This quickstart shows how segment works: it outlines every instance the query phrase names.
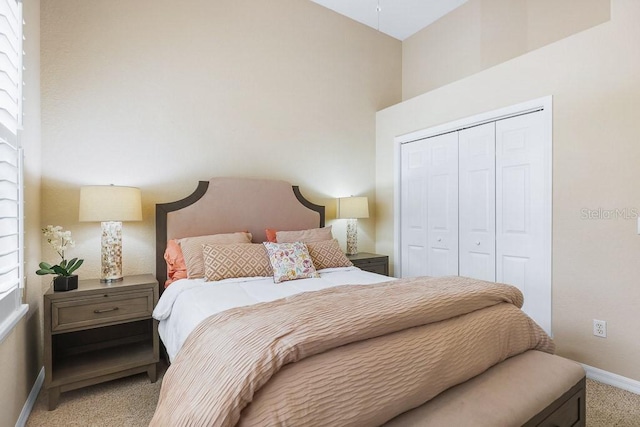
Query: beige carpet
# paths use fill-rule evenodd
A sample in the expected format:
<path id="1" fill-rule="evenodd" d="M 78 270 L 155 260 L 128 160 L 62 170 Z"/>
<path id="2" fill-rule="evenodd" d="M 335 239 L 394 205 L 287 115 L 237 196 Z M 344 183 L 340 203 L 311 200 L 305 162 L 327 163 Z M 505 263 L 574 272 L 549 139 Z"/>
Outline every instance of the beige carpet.
<path id="1" fill-rule="evenodd" d="M 640 427 L 640 395 L 623 390 L 591 380 L 587 380 L 587 427 Z"/>
<path id="2" fill-rule="evenodd" d="M 30 427 L 53 427 L 57 426 L 74 427 L 88 427 L 115 426 L 119 427 L 148 426 L 156 406 L 165 368 L 159 370 L 158 382 L 151 384 L 146 374 L 141 374 L 67 392 L 61 394 L 57 408 L 51 412 L 47 410 L 48 405 L 47 394 L 43 389 L 40 393 L 26 425 Z"/>
<path id="3" fill-rule="evenodd" d="M 59 406 L 55 411 L 47 411 L 46 391 L 41 392 L 27 423 L 28 427 L 44 426 L 48 427 L 61 426 L 85 427 L 112 426 L 122 427 L 147 426 L 152 417 L 157 401 L 164 369 L 160 369 L 160 379 L 152 385 L 145 374 L 139 375 L 61 394 Z M 640 427 L 640 396 L 632 393 L 593 381 L 587 379 L 587 427 Z"/>

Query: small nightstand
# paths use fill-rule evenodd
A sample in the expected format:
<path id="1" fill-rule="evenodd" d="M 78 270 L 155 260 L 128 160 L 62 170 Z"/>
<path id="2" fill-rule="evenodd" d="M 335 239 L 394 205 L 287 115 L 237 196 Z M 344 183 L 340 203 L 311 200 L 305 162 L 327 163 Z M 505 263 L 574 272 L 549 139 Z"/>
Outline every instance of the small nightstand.
<path id="1" fill-rule="evenodd" d="M 370 253 L 361 252 L 355 255 L 347 255 L 347 258 L 357 267 L 363 270 L 387 276 L 389 275 L 389 261 L 388 256 Z"/>
<path id="2" fill-rule="evenodd" d="M 152 312 L 158 300 L 159 288 L 155 277 L 148 274 L 123 277 L 124 281 L 112 283 L 102 283 L 97 279 L 79 281 L 78 289 L 66 292 L 54 292 L 51 288 L 44 294 L 44 344 L 45 386 L 49 394 L 49 411 L 56 408 L 60 393 L 146 371 L 152 383 L 156 381 L 156 368 L 159 361 L 159 341 L 156 321 L 152 317 Z"/>

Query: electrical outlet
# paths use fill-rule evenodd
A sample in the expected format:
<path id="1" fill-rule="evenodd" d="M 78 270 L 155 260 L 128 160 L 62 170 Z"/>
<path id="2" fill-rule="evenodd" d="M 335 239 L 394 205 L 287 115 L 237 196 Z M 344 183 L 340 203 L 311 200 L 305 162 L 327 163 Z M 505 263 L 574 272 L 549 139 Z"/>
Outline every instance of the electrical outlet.
<path id="1" fill-rule="evenodd" d="M 593 319 L 593 335 L 596 336 L 606 338 L 607 336 L 606 321 L 601 320 Z"/>

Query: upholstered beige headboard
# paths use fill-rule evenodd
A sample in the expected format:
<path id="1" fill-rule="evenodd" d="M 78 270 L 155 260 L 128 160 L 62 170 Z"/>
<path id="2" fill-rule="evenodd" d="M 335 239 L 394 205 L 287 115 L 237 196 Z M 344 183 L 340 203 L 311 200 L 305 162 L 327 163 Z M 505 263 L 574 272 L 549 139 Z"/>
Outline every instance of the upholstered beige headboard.
<path id="1" fill-rule="evenodd" d="M 200 182 L 197 188 L 190 196 L 175 202 L 156 205 L 156 269 L 158 281 L 163 284 L 167 277 L 166 264 L 163 257 L 167 241 L 176 238 L 243 231 L 252 232 L 254 242 L 262 242 L 266 240 L 265 228 L 273 228 L 279 230 L 300 230 L 324 226 L 324 206 L 315 205 L 304 198 L 296 187 L 284 181 L 263 179 L 229 178 L 223 177 Z"/>

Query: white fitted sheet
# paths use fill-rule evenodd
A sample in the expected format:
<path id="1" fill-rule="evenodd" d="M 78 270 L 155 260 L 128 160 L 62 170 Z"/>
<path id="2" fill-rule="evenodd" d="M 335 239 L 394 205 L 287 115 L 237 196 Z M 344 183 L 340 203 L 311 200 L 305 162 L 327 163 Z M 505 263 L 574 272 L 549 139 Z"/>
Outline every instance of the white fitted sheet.
<path id="1" fill-rule="evenodd" d="M 153 313 L 153 317 L 159 321 L 159 333 L 168 353 L 170 360 L 174 359 L 188 336 L 198 324 L 210 316 L 228 309 L 276 300 L 300 293 L 328 288 L 341 285 L 364 285 L 384 282 L 394 279 L 389 277 L 364 271 L 355 267 L 320 269 L 320 278 L 302 279 L 275 284 L 270 277 L 228 279 L 216 282 L 207 282 L 202 279 L 181 279 L 171 284 L 163 293 Z"/>

